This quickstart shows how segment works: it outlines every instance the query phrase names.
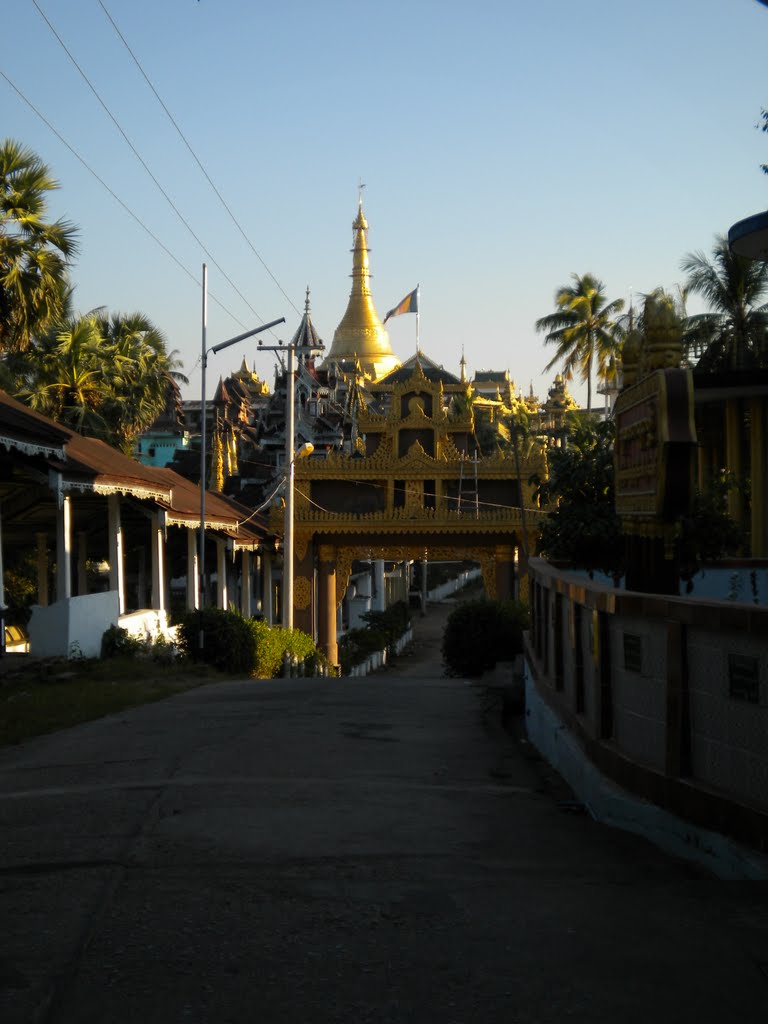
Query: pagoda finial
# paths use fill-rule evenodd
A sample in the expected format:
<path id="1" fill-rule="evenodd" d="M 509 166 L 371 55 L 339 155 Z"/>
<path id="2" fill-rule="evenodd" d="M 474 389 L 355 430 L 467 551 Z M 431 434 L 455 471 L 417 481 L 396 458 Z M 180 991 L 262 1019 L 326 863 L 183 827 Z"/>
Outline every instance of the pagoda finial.
<path id="1" fill-rule="evenodd" d="M 305 314 L 309 316 L 310 310 L 310 289 L 308 284 L 306 288 L 305 305 Z"/>
<path id="2" fill-rule="evenodd" d="M 466 383 L 466 362 L 464 350 L 464 346 L 462 344 L 462 353 L 460 363 L 461 371 L 460 375 L 460 379 L 462 383 Z"/>
<path id="3" fill-rule="evenodd" d="M 387 373 L 400 363 L 392 351 L 388 335 L 376 311 L 371 293 L 368 241 L 367 237 L 368 225 L 362 209 L 362 189 L 365 185 L 360 181 L 359 209 L 353 224 L 352 275 L 352 285 L 347 309 L 335 332 L 331 349 L 323 365 L 326 369 L 332 364 L 346 359 L 359 357 L 363 369 L 374 377 Z"/>

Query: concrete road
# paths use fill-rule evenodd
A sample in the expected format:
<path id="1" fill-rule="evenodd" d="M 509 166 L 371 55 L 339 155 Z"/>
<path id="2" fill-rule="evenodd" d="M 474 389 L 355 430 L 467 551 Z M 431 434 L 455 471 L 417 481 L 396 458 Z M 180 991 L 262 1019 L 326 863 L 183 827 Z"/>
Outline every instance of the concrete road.
<path id="1" fill-rule="evenodd" d="M 578 809 L 522 741 L 499 729 L 497 705 L 484 688 L 440 677 L 435 658 L 422 660 L 430 627 L 424 627 L 412 653 L 389 672 L 363 680 L 242 682 L 215 685 L 0 752 L 0 1020 L 5 1024 L 39 1021 L 60 1024 L 515 1024 L 525 1022 L 759 1022 L 768 1019 L 768 891 L 759 884 L 714 882 L 636 838 L 600 827 Z"/>

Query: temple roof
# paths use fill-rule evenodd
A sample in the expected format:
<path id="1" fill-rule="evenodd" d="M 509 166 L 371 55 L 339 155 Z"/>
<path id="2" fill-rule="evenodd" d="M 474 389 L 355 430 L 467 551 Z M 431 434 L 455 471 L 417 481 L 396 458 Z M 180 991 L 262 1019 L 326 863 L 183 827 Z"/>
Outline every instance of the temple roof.
<path id="1" fill-rule="evenodd" d="M 432 382 L 440 381 L 445 385 L 461 385 L 460 379 L 436 363 L 422 352 L 417 352 L 397 368 L 375 382 L 386 385 L 397 383 L 402 383 L 410 379 L 417 365 L 421 367 L 421 371 L 426 379 Z"/>
<path id="2" fill-rule="evenodd" d="M 509 376 L 508 371 L 477 371 L 474 375 L 473 382 L 508 383 L 510 379 Z"/>
<path id="3" fill-rule="evenodd" d="M 310 311 L 310 292 L 307 286 L 305 301 L 305 310 L 301 321 L 297 330 L 292 337 L 290 344 L 296 347 L 324 350 L 325 346 L 316 329 L 312 321 Z"/>

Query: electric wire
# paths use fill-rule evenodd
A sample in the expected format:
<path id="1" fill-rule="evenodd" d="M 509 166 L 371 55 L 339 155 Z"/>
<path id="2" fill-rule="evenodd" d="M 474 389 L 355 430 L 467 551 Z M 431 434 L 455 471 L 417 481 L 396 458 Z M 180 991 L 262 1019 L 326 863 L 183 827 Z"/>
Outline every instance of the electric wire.
<path id="1" fill-rule="evenodd" d="M 123 209 L 195 284 L 199 288 L 200 281 L 161 240 L 99 175 L 46 117 L 4 72 L 1 68 L 0 75 L 24 102 L 83 166 L 102 186 Z M 240 326 L 245 328 L 245 324 L 220 300 L 213 293 L 209 292 L 209 297 Z"/>
<path id="2" fill-rule="evenodd" d="M 281 293 L 297 314 L 301 315 L 301 312 L 288 295 L 266 262 L 253 244 L 192 147 L 185 135 L 145 71 L 140 61 L 118 27 L 102 0 L 98 0 L 99 5 L 133 60 L 142 76 L 159 103 L 184 144 L 235 226 L 251 250 Z"/>
<path id="3" fill-rule="evenodd" d="M 40 6 L 36 0 L 31 1 L 59 43 L 62 48 L 122 137 L 173 211 L 198 245 L 253 314 L 260 320 L 264 319 L 255 309 L 211 253 L 199 237 L 160 183 L 105 102 Z"/>
<path id="4" fill-rule="evenodd" d="M 312 505 L 319 510 L 329 515 L 349 515 L 347 513 L 326 509 L 315 501 L 308 495 L 296 487 L 296 492 L 304 498 Z M 497 503 L 485 501 L 479 501 L 478 504 L 484 506 L 488 509 L 500 509 L 510 511 L 520 510 L 522 506 L 513 506 Z M 363 481 L 345 481 L 348 483 L 363 484 L 369 487 L 384 490 L 384 485 L 377 484 L 373 482 Z M 448 501 L 460 502 L 462 498 L 448 495 L 442 496 Z M 538 509 L 526 507 L 525 512 L 536 512 L 541 511 Z M 468 514 L 468 518 L 471 518 L 471 514 Z"/>

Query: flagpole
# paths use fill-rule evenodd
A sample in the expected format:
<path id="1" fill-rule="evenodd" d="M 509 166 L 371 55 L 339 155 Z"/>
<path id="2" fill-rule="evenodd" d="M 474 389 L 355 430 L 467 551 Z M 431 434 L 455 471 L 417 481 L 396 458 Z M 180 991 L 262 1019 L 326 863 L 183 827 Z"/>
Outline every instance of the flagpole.
<path id="1" fill-rule="evenodd" d="M 420 354 L 420 314 L 419 310 L 420 306 L 420 286 L 417 284 L 417 300 L 416 323 L 416 342 L 417 354 Z"/>

